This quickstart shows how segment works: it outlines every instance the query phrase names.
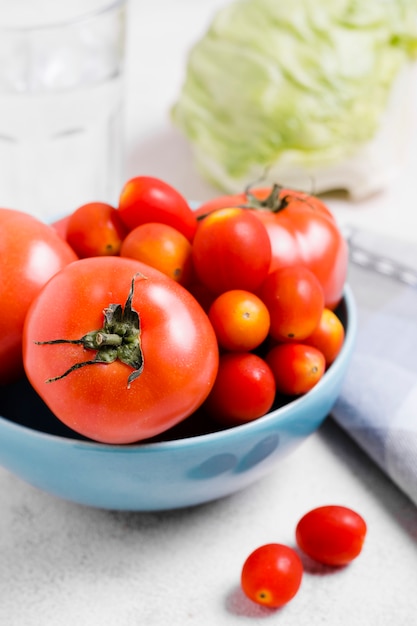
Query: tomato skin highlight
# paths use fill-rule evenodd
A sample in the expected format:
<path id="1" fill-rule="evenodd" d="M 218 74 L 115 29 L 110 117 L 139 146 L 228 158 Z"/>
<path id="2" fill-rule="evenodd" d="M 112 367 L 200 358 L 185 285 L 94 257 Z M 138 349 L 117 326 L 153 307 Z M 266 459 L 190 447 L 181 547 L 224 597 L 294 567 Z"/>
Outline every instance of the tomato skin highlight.
<path id="1" fill-rule="evenodd" d="M 161 179 L 149 176 L 137 176 L 127 181 L 121 191 L 118 206 L 118 210 L 121 218 L 129 230 L 148 222 L 159 222 L 170 225 L 178 230 L 191 242 L 194 237 L 197 227 L 197 220 L 196 215 L 179 191 Z"/>
<path id="2" fill-rule="evenodd" d="M 207 316 L 194 298 L 182 287 L 158 271 L 135 260 L 117 257 L 96 257 L 76 261 L 54 277 L 34 301 L 27 316 L 24 331 L 24 362 L 27 375 L 32 385 L 56 416 L 70 428 L 94 440 L 107 443 L 130 443 L 154 436 L 179 422 L 198 408 L 211 390 L 218 369 L 218 350 L 216 337 Z M 72 344 L 38 345 L 34 342 L 58 339 L 77 339 L 103 326 L 103 310 L 113 303 L 124 304 L 133 278 L 138 272 L 144 276 L 136 278 L 132 305 L 141 318 L 141 337 L 144 360 L 143 373 L 127 387 L 127 378 L 133 369 L 118 360 L 109 364 L 98 363 L 75 370 L 62 379 L 47 383 L 46 379 L 63 374 L 72 365 L 94 358 L 94 352 Z"/>
<path id="3" fill-rule="evenodd" d="M 299 263 L 309 268 L 318 278 L 323 288 L 326 307 L 334 310 L 342 298 L 344 285 L 346 280 L 348 264 L 348 246 L 331 212 L 321 200 L 313 195 L 282 187 L 279 192 L 278 200 L 283 201 L 286 206 L 276 211 L 263 207 L 245 209 L 255 214 L 265 225 L 271 242 L 272 256 L 271 271 Z M 211 212 L 227 206 L 251 205 L 251 196 L 258 200 L 264 201 L 271 193 L 272 187 L 260 187 L 241 194 L 220 196 L 202 204 L 197 211 L 197 215 L 206 215 Z"/>
<path id="4" fill-rule="evenodd" d="M 77 258 L 75 253 L 53 228 L 27 213 L 11 209 L 0 209 L 0 296 L 2 304 L 0 315 L 0 331 L 2 338 L 0 346 L 0 385 L 8 384 L 17 380 L 24 374 L 22 358 L 22 336 L 25 317 L 30 304 L 45 284 L 54 274 Z"/>
<path id="5" fill-rule="evenodd" d="M 305 514 L 299 521 L 296 527 L 296 540 L 300 549 L 311 558 L 323 564 L 331 566 L 341 566 L 346 565 L 358 557 L 362 550 L 368 528 L 363 518 L 350 508 L 338 505 L 325 505 L 314 509 Z"/>
<path id="6" fill-rule="evenodd" d="M 241 586 L 243 591 L 248 598 L 257 604 L 272 608 L 280 608 L 286 604 L 295 597 L 302 583 L 303 569 L 301 559 L 293 549 L 286 545 L 273 543 L 263 545 L 256 549 L 249 555 L 244 563 L 241 573 Z"/>
<path id="7" fill-rule="evenodd" d="M 267 232 L 263 225 L 250 213 L 238 208 L 226 208 L 211 214 L 199 223 L 197 231 L 194 238 L 192 255 L 195 271 L 198 278 L 207 288 L 217 295 L 233 289 L 242 289 L 250 291 L 255 291 L 266 277 L 268 273 L 271 259 L 271 247 Z"/>

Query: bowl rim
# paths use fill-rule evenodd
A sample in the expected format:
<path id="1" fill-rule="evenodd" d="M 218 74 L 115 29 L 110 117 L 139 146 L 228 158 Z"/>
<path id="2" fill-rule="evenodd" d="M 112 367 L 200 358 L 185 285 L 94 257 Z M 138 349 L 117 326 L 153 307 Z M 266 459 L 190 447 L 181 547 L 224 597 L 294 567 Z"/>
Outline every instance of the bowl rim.
<path id="1" fill-rule="evenodd" d="M 266 424 L 277 419 L 277 413 L 279 413 L 278 425 L 281 418 L 285 418 L 296 406 L 302 406 L 309 403 L 311 398 L 321 393 L 322 387 L 327 385 L 337 375 L 345 356 L 351 352 L 355 341 L 357 328 L 357 311 L 356 302 L 350 285 L 345 282 L 342 301 L 345 305 L 347 314 L 347 324 L 344 342 L 340 353 L 319 382 L 307 393 L 294 399 L 287 404 L 271 411 L 261 417 L 246 423 L 212 432 L 198 435 L 192 435 L 177 439 L 153 442 L 139 442 L 128 444 L 110 444 L 74 438 L 70 436 L 63 436 L 36 430 L 29 427 L 12 421 L 5 417 L 0 415 L 0 423 L 12 430 L 21 431 L 27 431 L 31 437 L 45 440 L 49 439 L 59 441 L 61 445 L 74 446 L 100 452 L 116 452 L 135 453 L 139 451 L 143 453 L 160 452 L 191 448 L 206 443 L 213 443 L 220 439 L 224 443 L 238 435 L 258 430 L 260 424 Z"/>

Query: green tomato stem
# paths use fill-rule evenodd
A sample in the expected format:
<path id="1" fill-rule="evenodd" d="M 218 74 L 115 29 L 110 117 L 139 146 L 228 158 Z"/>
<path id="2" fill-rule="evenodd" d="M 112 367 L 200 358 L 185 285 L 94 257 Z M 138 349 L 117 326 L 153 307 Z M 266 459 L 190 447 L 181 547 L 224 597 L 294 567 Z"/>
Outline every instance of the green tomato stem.
<path id="1" fill-rule="evenodd" d="M 65 377 L 74 371 L 88 365 L 100 364 L 108 364 L 118 360 L 134 369 L 128 377 L 127 388 L 142 373 L 144 366 L 144 361 L 140 335 L 141 330 L 139 313 L 132 307 L 135 279 L 139 278 L 146 278 L 141 274 L 135 274 L 132 280 L 130 290 L 124 306 L 117 304 L 110 304 L 104 311 L 104 323 L 102 328 L 90 332 L 78 339 L 57 339 L 45 341 L 34 341 L 38 345 L 65 344 L 82 345 L 84 349 L 97 351 L 95 358 L 77 363 L 60 375 L 46 380 L 47 383 L 54 382 Z"/>

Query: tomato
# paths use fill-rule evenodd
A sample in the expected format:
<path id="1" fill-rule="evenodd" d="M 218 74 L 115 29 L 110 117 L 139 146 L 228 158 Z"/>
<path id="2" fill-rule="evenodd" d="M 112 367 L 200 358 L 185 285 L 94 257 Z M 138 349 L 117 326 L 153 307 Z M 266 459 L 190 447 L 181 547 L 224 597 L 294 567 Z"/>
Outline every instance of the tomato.
<path id="1" fill-rule="evenodd" d="M 118 208 L 121 219 L 130 230 L 141 224 L 149 222 L 159 222 L 167 224 L 180 231 L 191 242 L 197 229 L 197 221 L 195 213 L 190 207 L 185 198 L 173 187 L 160 179 L 148 176 L 139 176 L 131 179 L 125 183 L 120 194 Z"/>
<path id="2" fill-rule="evenodd" d="M 220 346 L 226 350 L 237 351 L 251 351 L 258 347 L 267 337 L 270 325 L 270 316 L 266 305 L 254 293 L 243 290 L 232 290 L 223 293 L 215 299 L 210 308 L 208 314 Z"/>
<path id="3" fill-rule="evenodd" d="M 214 301 L 216 299 L 216 295 L 212 293 L 212 292 L 195 277 L 195 272 L 193 272 L 193 279 L 190 285 L 187 286 L 187 288 L 190 292 L 200 304 L 204 310 L 208 313 L 211 305 Z"/>
<path id="4" fill-rule="evenodd" d="M 220 355 L 218 374 L 213 387 L 204 405 L 204 410 L 209 413 L 214 420 L 226 426 L 233 426 L 254 420 L 266 414 L 272 407 L 275 397 L 275 385 L 272 371 L 262 358 L 255 354 L 248 352 L 229 352 Z"/>
<path id="5" fill-rule="evenodd" d="M 226 208 L 211 214 L 200 223 L 194 238 L 192 255 L 194 267 L 198 278 L 204 284 L 215 294 L 234 289 L 256 290 L 267 276 L 271 259 L 271 249 L 268 235 L 264 226 L 251 213 L 239 208 Z"/>
<path id="6" fill-rule="evenodd" d="M 288 603 L 298 592 L 302 582 L 303 572 L 303 567 L 300 557 L 291 547 L 276 543 L 271 543 L 260 546 L 249 555 L 244 563 L 241 573 L 241 586 L 243 591 L 248 598 L 257 604 L 272 608 L 278 608 Z"/>
<path id="7" fill-rule="evenodd" d="M 361 553 L 366 536 L 367 528 L 365 521 L 360 515 L 348 507 L 337 505 L 329 505 L 316 508 L 308 512 L 301 518 L 296 527 L 296 540 L 300 549 L 313 559 L 321 563 L 332 566 L 341 566 L 349 563 Z"/>
<path id="8" fill-rule="evenodd" d="M 60 236 L 62 239 L 66 240 L 67 230 L 70 215 L 66 215 L 52 223 L 51 225 L 54 229 Z"/>
<path id="9" fill-rule="evenodd" d="M 106 203 L 98 202 L 90 202 L 79 207 L 69 216 L 66 228 L 66 238 L 68 242 L 80 258 L 95 256 L 109 256 L 119 254 L 122 242 L 127 233 L 127 229 L 121 220 L 117 210 L 112 206 Z"/>
<path id="10" fill-rule="evenodd" d="M 283 267 L 301 263 L 307 267 L 317 276 L 324 290 L 325 304 L 327 308 L 334 309 L 342 298 L 344 284 L 346 280 L 348 263 L 348 249 L 347 244 L 333 216 L 325 204 L 315 196 L 289 189 L 281 188 L 276 185 L 272 188 L 261 188 L 230 196 L 222 196 L 202 204 L 197 211 L 198 219 L 220 208 L 245 205 L 264 223 L 270 238 L 272 249 L 271 271 Z"/>
<path id="11" fill-rule="evenodd" d="M 77 258 L 75 253 L 53 228 L 26 213 L 10 209 L 0 209 L 0 297 L 2 304 L 0 315 L 0 331 L 2 339 L 0 346 L 0 384 L 11 383 L 23 375 L 22 350 L 22 336 L 24 320 L 30 304 L 47 281 L 58 271 Z"/>
<path id="12" fill-rule="evenodd" d="M 345 331 L 342 323 L 334 312 L 326 308 L 324 308 L 319 324 L 313 332 L 303 342 L 318 349 L 324 354 L 327 368 L 336 359 L 343 345 L 344 341 Z"/>
<path id="13" fill-rule="evenodd" d="M 132 230 L 126 237 L 121 247 L 120 256 L 134 258 L 159 270 L 182 285 L 188 286 L 193 276 L 193 270 L 191 254 L 192 250 L 191 244 L 187 238 L 177 230 L 166 224 L 150 222 L 139 226 Z"/>
<path id="14" fill-rule="evenodd" d="M 279 341 L 295 340 L 300 341 L 309 336 L 319 324 L 324 306 L 324 297 L 322 288 L 316 276 L 307 268 L 300 265 L 279 269 L 269 274 L 259 289 L 259 296 L 266 305 L 271 318 L 270 331 L 270 336 Z"/>
<path id="15" fill-rule="evenodd" d="M 265 359 L 273 372 L 277 391 L 286 395 L 301 395 L 308 392 L 317 384 L 324 374 L 325 368 L 325 359 L 322 353 L 314 347 L 298 343 L 285 343 L 274 346 L 267 354 Z"/>
<path id="16" fill-rule="evenodd" d="M 74 262 L 51 279 L 30 307 L 25 323 L 23 352 L 26 372 L 31 384 L 56 416 L 70 428 L 93 440 L 109 443 L 128 443 L 151 437 L 168 429 L 195 411 L 202 403 L 212 388 L 218 368 L 218 350 L 216 337 L 206 314 L 189 292 L 157 270 L 135 260 L 118 257 L 93 257 Z"/>

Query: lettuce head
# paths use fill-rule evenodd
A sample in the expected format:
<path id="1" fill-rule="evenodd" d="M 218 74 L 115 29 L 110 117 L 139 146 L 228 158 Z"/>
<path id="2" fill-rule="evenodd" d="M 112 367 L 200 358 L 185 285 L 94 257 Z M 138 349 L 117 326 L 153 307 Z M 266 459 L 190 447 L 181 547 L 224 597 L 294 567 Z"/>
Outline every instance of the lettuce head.
<path id="1" fill-rule="evenodd" d="M 237 191 L 260 178 L 320 191 L 352 185 L 359 188 L 366 171 L 378 179 L 371 184 L 362 181 L 363 188 L 376 187 L 386 175 L 382 152 L 391 150 L 391 161 L 395 152 L 389 142 L 398 141 L 398 133 L 404 134 L 404 100 L 411 97 L 405 92 L 410 86 L 408 71 L 417 53 L 417 0 L 237 0 L 224 7 L 215 16 L 206 33 L 189 52 L 183 85 L 172 111 L 173 122 L 188 138 L 200 170 L 215 185 L 227 191 Z"/>

